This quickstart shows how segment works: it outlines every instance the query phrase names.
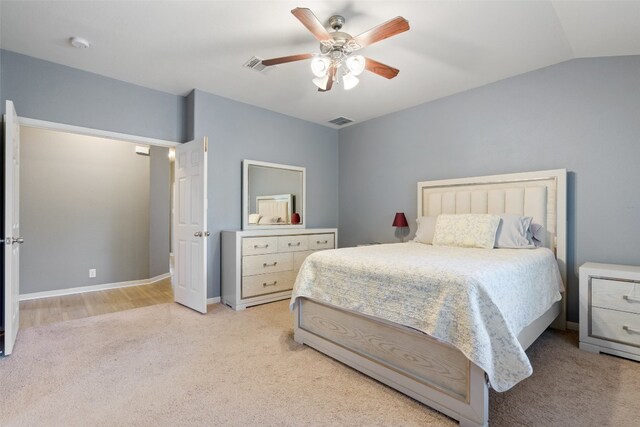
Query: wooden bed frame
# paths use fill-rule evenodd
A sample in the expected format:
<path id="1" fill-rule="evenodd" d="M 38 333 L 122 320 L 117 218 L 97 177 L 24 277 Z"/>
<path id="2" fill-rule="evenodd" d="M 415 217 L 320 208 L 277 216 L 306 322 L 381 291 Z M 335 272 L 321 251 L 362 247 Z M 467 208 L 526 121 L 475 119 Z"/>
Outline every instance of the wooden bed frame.
<path id="1" fill-rule="evenodd" d="M 462 426 L 488 426 L 488 406 L 489 386 L 485 372 L 454 347 L 409 327 L 305 298 L 298 298 L 294 306 L 294 332 L 296 341 L 314 348 L 459 421 Z M 563 282 L 566 283 L 566 169 L 423 182 L 418 182 L 418 215 L 433 216 L 443 213 L 510 213 L 532 216 L 535 222 L 544 225 L 547 234 L 545 245 L 555 252 Z M 566 297 L 518 334 L 518 338 L 523 348 L 527 349 L 548 326 L 565 329 Z"/>

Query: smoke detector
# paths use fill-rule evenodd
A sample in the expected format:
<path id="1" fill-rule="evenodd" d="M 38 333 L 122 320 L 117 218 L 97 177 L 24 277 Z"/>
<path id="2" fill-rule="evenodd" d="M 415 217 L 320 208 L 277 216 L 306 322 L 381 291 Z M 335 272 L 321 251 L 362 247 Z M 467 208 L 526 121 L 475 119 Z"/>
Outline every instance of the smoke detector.
<path id="1" fill-rule="evenodd" d="M 89 41 L 83 38 L 79 37 L 72 37 L 68 40 L 72 46 L 76 48 L 85 49 L 90 47 L 90 45 Z"/>

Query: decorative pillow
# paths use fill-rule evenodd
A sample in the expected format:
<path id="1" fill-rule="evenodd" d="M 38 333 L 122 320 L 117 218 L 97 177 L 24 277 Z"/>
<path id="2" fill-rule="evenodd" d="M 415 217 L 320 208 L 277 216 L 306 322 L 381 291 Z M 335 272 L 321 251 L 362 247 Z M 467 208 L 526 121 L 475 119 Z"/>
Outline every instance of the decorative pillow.
<path id="1" fill-rule="evenodd" d="M 261 217 L 261 215 L 256 213 L 254 213 L 249 215 L 249 224 L 258 224 Z"/>
<path id="2" fill-rule="evenodd" d="M 262 225 L 267 224 L 275 224 L 280 222 L 281 221 L 281 217 L 277 216 L 262 216 L 259 220 L 258 224 Z"/>
<path id="3" fill-rule="evenodd" d="M 500 217 L 496 215 L 484 214 L 464 214 L 454 215 L 444 214 L 437 217 L 433 241 L 433 245 L 438 246 L 446 246 L 469 247 L 485 248 L 489 249 L 494 247 L 497 229 L 500 222 Z"/>
<path id="4" fill-rule="evenodd" d="M 417 232 L 416 230 L 414 241 L 421 243 L 428 244 L 432 244 L 435 228 L 437 217 L 424 216 L 417 218 Z"/>
<path id="5" fill-rule="evenodd" d="M 544 228 L 541 224 L 534 223 L 532 222 L 529 227 L 527 231 L 527 238 L 535 247 L 539 247 L 543 246 L 546 238 L 546 234 Z"/>
<path id="6" fill-rule="evenodd" d="M 499 215 L 501 220 L 497 230 L 495 245 L 496 248 L 533 248 L 535 247 L 532 241 L 527 236 L 532 221 L 532 217 L 526 217 L 518 215 L 505 213 Z"/>

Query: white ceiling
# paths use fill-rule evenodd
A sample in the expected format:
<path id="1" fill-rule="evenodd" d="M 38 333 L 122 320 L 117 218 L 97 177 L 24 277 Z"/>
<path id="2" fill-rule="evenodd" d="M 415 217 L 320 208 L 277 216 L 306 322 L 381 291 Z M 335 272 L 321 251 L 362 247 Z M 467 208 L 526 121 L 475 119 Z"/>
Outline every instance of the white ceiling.
<path id="1" fill-rule="evenodd" d="M 5 49 L 175 94 L 184 95 L 194 88 L 303 119 L 332 127 L 327 121 L 338 116 L 345 116 L 360 122 L 515 75 L 578 57 L 640 54 L 640 1 L 301 1 L 8 1 L 2 0 L 0 6 L 0 46 Z M 318 93 L 312 83 L 308 60 L 272 67 L 261 73 L 241 67 L 252 55 L 267 58 L 318 51 L 318 43 L 289 11 L 296 7 L 309 7 L 324 24 L 332 14 L 341 14 L 347 19 L 343 30 L 355 36 L 399 14 L 409 21 L 411 29 L 407 32 L 365 48 L 362 53 L 401 70 L 397 78 L 388 80 L 367 72 L 363 74 L 359 86 L 348 92 L 339 87 L 327 93 Z M 69 36 L 81 36 L 93 43 L 90 49 L 74 49 L 68 43 Z"/>

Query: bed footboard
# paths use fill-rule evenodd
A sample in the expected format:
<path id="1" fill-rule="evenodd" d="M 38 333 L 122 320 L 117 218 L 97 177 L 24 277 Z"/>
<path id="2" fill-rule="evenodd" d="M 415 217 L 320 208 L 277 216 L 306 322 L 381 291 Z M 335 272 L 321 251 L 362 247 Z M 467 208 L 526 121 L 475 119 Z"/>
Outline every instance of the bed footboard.
<path id="1" fill-rule="evenodd" d="M 295 341 L 308 345 L 337 360 L 348 365 L 381 382 L 459 421 L 461 426 L 488 426 L 488 389 L 484 371 L 470 361 L 456 348 L 436 340 L 418 331 L 382 320 L 344 310 L 304 298 L 298 298 L 295 304 Z"/>

